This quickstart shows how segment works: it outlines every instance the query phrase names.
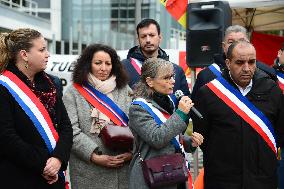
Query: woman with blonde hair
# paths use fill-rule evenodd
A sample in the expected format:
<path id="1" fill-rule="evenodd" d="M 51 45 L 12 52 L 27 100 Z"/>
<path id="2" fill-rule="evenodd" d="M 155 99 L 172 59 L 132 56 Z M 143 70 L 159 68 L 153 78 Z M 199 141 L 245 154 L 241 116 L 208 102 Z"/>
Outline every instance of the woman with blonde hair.
<path id="1" fill-rule="evenodd" d="M 57 189 L 61 189 L 65 188 L 64 170 L 66 170 L 72 143 L 72 129 L 68 116 L 61 98 L 53 80 L 49 75 L 44 72 L 50 55 L 47 49 L 47 44 L 41 33 L 32 29 L 17 29 L 8 34 L 0 34 L 0 69 L 1 73 L 0 78 L 0 145 L 1 150 L 0 155 L 0 166 L 1 188 L 9 188 L 13 189 L 20 188 L 25 189 L 36 188 L 47 189 L 52 188 Z"/>

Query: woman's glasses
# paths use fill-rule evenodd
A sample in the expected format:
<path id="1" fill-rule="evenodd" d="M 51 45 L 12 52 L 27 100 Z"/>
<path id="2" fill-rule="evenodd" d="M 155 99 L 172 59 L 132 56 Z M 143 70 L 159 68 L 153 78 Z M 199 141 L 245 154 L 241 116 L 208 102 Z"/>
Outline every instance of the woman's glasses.
<path id="1" fill-rule="evenodd" d="M 175 74 L 168 74 L 161 77 L 158 77 L 158 79 L 163 79 L 161 80 L 169 81 L 173 79 L 174 81 L 175 79 Z"/>

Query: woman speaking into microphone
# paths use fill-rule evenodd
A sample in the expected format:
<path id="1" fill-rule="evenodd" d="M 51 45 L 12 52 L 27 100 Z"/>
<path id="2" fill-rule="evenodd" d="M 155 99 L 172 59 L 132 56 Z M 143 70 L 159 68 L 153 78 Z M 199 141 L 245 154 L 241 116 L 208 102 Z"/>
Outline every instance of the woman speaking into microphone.
<path id="1" fill-rule="evenodd" d="M 129 111 L 129 126 L 135 138 L 134 145 L 133 159 L 130 164 L 130 168 L 129 189 L 145 189 L 154 187 L 178 189 L 179 188 L 185 188 L 185 180 L 178 178 L 178 174 L 174 170 L 176 165 L 172 161 L 173 157 L 179 158 L 179 155 L 191 151 L 192 147 L 196 147 L 203 143 L 203 136 L 197 133 L 193 133 L 190 139 L 185 139 L 181 134 L 187 129 L 188 114 L 193 105 L 191 99 L 184 95 L 180 100 L 176 109 L 170 95 L 172 94 L 175 81 L 174 76 L 174 69 L 172 63 L 158 58 L 151 58 L 146 60 L 142 66 L 141 73 L 141 77 L 134 90 L 134 99 Z M 147 174 L 147 169 L 154 169 L 158 172 L 151 175 Z M 149 162 L 155 162 L 156 167 L 152 168 Z M 159 165 L 159 162 L 168 159 L 164 164 Z M 159 175 L 163 175 L 167 179 L 163 180 Z"/>

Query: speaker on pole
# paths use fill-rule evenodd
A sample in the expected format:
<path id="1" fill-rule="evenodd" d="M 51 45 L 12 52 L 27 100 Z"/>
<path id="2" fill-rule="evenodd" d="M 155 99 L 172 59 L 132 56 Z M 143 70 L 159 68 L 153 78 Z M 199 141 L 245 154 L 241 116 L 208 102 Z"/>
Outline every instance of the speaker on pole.
<path id="1" fill-rule="evenodd" d="M 202 67 L 207 66 L 213 63 L 213 58 L 214 54 L 223 54 L 222 46 L 222 42 L 224 34 L 225 28 L 231 25 L 231 10 L 227 2 L 219 1 L 211 1 L 213 2 L 208 2 L 190 3 L 188 6 L 187 18 L 186 41 L 186 53 L 187 63 L 189 67 Z"/>

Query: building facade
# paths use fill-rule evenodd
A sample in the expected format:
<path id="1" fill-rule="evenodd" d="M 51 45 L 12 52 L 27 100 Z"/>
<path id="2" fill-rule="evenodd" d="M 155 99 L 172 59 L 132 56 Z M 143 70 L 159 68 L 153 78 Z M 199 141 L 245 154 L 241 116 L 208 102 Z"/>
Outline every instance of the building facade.
<path id="1" fill-rule="evenodd" d="M 8 32 L 15 29 L 20 28 L 30 28 L 35 29 L 42 33 L 44 37 L 48 40 L 49 48 L 51 53 L 55 53 L 55 41 L 61 41 L 61 1 L 55 0 L 0 0 L 0 32 Z"/>
<path id="2" fill-rule="evenodd" d="M 70 48 L 69 54 L 76 54 L 83 47 L 91 43 L 103 43 L 111 46 L 118 50 L 124 50 L 130 48 L 136 44 L 136 25 L 142 18 L 152 18 L 157 20 L 160 24 L 163 37 L 162 48 L 170 48 L 173 42 L 169 39 L 176 36 L 173 34 L 177 32 L 179 33 L 184 31 L 178 23 L 174 20 L 160 3 L 158 0 L 62 0 L 62 39 L 76 45 Z"/>

